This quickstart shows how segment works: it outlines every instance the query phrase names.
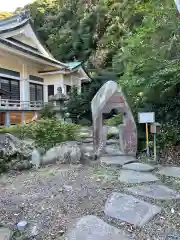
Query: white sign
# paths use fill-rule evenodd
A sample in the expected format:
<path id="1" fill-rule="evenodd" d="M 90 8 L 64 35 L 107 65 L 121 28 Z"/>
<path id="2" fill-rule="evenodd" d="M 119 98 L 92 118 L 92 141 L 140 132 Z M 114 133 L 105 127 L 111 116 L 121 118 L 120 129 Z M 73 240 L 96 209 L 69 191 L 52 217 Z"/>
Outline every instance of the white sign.
<path id="1" fill-rule="evenodd" d="M 155 113 L 153 112 L 141 112 L 143 113 L 138 113 L 138 117 L 139 123 L 154 123 L 155 121 Z"/>

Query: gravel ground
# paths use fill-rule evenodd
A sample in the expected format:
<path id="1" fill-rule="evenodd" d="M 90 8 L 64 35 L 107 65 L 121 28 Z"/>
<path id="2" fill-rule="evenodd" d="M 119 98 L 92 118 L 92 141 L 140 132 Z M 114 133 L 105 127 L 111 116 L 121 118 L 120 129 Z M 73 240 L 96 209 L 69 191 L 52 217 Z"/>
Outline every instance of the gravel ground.
<path id="1" fill-rule="evenodd" d="M 36 225 L 38 234 L 35 239 L 56 239 L 61 240 L 68 227 L 78 218 L 90 214 L 95 215 L 107 222 L 117 227 L 122 228 L 131 234 L 132 239 L 143 240 L 174 240 L 180 239 L 180 218 L 180 201 L 176 200 L 166 201 L 157 201 L 138 196 L 138 198 L 162 207 L 162 212 L 156 216 L 147 224 L 142 228 L 135 228 L 129 224 L 106 217 L 103 212 L 105 202 L 109 194 L 113 191 L 117 191 L 124 192 L 124 187 L 131 186 L 119 183 L 118 178 L 119 168 L 109 168 L 101 166 L 71 166 L 61 165 L 59 166 L 49 166 L 45 168 L 19 173 L 12 173 L 1 175 L 0 182 L 0 224 L 7 226 L 13 229 L 20 220 L 26 220 L 28 223 L 27 230 L 20 236 L 18 232 L 14 230 L 14 235 L 13 239 L 27 239 L 26 236 L 31 236 L 32 229 Z M 166 185 L 180 190 L 180 179 L 166 178 L 164 177 L 160 180 Z"/>

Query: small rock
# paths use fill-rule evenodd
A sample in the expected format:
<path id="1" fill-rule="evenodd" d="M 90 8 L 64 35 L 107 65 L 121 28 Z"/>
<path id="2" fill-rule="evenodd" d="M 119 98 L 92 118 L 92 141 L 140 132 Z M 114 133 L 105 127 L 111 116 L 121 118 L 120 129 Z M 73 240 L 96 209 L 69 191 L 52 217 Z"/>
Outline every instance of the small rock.
<path id="1" fill-rule="evenodd" d="M 61 237 L 65 232 L 66 231 L 60 230 L 59 233 Z"/>
<path id="2" fill-rule="evenodd" d="M 34 149 L 32 153 L 31 159 L 31 163 L 36 167 L 37 170 L 40 166 L 41 162 L 41 156 L 38 150 L 36 149 Z"/>
<path id="3" fill-rule="evenodd" d="M 72 186 L 68 185 L 65 185 L 63 186 L 66 191 L 72 191 L 73 190 Z"/>
<path id="4" fill-rule="evenodd" d="M 18 230 L 22 231 L 23 230 L 24 230 L 28 223 L 26 222 L 28 221 L 20 221 L 17 225 Z"/>
<path id="5" fill-rule="evenodd" d="M 171 213 L 174 214 L 174 212 L 175 212 L 173 208 L 171 208 Z"/>
<path id="6" fill-rule="evenodd" d="M 32 230 L 31 231 L 31 236 L 37 236 L 38 234 L 38 227 L 37 226 L 33 226 Z"/>

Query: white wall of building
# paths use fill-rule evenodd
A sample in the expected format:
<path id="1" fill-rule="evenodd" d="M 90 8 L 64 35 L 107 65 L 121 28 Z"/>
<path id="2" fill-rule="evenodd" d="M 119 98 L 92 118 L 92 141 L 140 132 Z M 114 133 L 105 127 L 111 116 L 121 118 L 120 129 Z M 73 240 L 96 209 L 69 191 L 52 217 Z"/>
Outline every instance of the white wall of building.
<path id="1" fill-rule="evenodd" d="M 44 102 L 48 102 L 48 85 L 54 85 L 54 94 L 58 93 L 57 92 L 58 87 L 61 87 L 62 88 L 62 92 L 65 93 L 64 83 L 62 82 L 64 82 L 63 77 L 63 75 L 58 73 L 59 74 L 52 74 L 44 76 L 43 75 L 44 81 Z"/>

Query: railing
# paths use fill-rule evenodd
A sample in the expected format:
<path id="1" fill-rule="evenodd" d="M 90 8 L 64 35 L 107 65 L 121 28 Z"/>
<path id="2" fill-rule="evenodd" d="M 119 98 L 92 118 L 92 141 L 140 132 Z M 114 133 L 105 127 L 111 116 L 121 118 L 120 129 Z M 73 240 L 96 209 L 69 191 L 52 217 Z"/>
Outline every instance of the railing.
<path id="1" fill-rule="evenodd" d="M 30 110 L 40 110 L 44 105 L 45 104 L 41 101 L 22 101 L 18 100 L 4 99 L 0 99 L 0 110 Z"/>

